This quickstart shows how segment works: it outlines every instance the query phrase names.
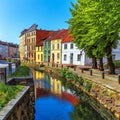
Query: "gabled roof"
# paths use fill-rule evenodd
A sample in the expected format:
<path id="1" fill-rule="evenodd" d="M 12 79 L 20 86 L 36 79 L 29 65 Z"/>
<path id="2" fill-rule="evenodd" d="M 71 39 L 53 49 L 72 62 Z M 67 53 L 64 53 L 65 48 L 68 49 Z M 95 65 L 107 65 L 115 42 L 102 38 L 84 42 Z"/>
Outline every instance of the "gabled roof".
<path id="1" fill-rule="evenodd" d="M 74 37 L 71 36 L 69 32 L 68 30 L 62 40 L 62 42 L 70 42 L 75 39 L 74 38 Z"/>
<path id="2" fill-rule="evenodd" d="M 51 35 L 52 31 L 43 30 L 39 30 L 37 31 L 38 33 L 38 37 L 37 35 L 38 38 L 36 42 L 36 46 L 42 46 L 43 45 L 43 41 L 49 37 Z"/>
<path id="3" fill-rule="evenodd" d="M 61 29 L 63 30 L 59 30 L 57 34 L 51 39 L 53 40 L 58 39 L 62 39 L 67 31 L 69 30 L 67 29 Z"/>
<path id="4" fill-rule="evenodd" d="M 56 31 L 52 31 L 50 35 L 47 39 L 44 40 L 46 41 L 48 41 L 52 40 L 59 31 L 60 30 Z"/>

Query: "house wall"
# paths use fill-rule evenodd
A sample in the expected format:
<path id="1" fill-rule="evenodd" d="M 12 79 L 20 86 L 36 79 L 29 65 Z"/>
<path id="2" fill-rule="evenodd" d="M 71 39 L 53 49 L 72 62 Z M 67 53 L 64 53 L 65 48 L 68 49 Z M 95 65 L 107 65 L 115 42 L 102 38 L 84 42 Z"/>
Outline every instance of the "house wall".
<path id="1" fill-rule="evenodd" d="M 61 39 L 57 39 L 55 40 L 51 40 L 51 62 L 56 63 L 61 63 Z M 57 47 L 58 45 L 59 43 L 59 48 Z M 54 49 L 53 47 L 54 45 Z"/>
<path id="2" fill-rule="evenodd" d="M 20 56 L 20 60 L 23 61 L 25 56 L 25 50 L 24 46 L 25 40 L 25 34 L 21 36 L 20 37 L 20 42 L 19 46 Z"/>
<path id="3" fill-rule="evenodd" d="M 43 50 L 43 46 L 40 46 L 36 47 L 36 62 L 39 63 L 40 63 L 44 61 Z"/>
<path id="4" fill-rule="evenodd" d="M 5 44 L 0 43 L 0 56 L 3 58 L 7 58 L 8 56 L 8 45 L 3 45 Z"/>
<path id="5" fill-rule="evenodd" d="M 44 62 L 50 62 L 50 41 L 45 41 L 43 42 L 44 50 L 44 54 L 43 52 L 44 56 Z"/>
<path id="6" fill-rule="evenodd" d="M 71 64 L 70 59 L 70 54 L 73 54 L 73 64 L 76 65 L 85 65 L 90 63 L 90 61 L 87 57 L 86 59 L 85 52 L 78 49 L 75 45 L 75 44 L 71 42 L 66 42 L 68 43 L 62 43 L 62 64 Z M 67 44 L 67 49 L 64 49 L 65 44 Z M 73 44 L 73 48 L 71 50 L 70 45 Z M 64 56 L 65 54 L 67 56 L 65 61 Z M 80 59 L 78 61 L 78 55 L 80 55 Z"/>

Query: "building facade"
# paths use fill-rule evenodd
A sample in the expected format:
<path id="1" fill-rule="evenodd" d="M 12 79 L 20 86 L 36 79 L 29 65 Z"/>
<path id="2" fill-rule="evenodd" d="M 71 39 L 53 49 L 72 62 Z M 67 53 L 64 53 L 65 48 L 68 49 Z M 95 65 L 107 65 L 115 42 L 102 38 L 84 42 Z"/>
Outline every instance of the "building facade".
<path id="1" fill-rule="evenodd" d="M 65 34 L 67 30 L 62 30 L 58 31 L 58 32 L 51 40 L 51 61 L 52 63 L 56 63 L 61 64 L 62 63 L 61 59 L 62 61 L 61 56 L 62 58 L 62 39 Z"/>

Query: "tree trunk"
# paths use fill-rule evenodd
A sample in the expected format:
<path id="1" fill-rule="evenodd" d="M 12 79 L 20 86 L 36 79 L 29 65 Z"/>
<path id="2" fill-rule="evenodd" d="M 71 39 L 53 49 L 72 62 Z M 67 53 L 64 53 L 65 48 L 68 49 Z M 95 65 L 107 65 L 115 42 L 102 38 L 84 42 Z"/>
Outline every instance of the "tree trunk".
<path id="1" fill-rule="evenodd" d="M 106 49 L 107 60 L 108 64 L 109 74 L 115 74 L 115 66 L 112 59 L 112 49 L 109 45 Z"/>
<path id="2" fill-rule="evenodd" d="M 92 67 L 93 69 L 97 69 L 97 61 L 96 57 L 93 56 L 92 59 Z"/>
<path id="3" fill-rule="evenodd" d="M 104 71 L 103 62 L 103 58 L 101 58 L 103 57 L 99 58 L 99 69 L 100 71 Z"/>

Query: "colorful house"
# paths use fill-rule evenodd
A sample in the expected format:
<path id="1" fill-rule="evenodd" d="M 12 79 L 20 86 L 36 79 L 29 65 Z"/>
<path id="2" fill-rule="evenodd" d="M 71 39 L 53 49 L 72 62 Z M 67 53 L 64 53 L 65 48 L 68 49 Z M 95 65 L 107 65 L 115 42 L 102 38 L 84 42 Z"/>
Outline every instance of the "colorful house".
<path id="1" fill-rule="evenodd" d="M 37 37 L 38 39 L 36 43 L 36 62 L 39 63 L 43 63 L 44 61 L 44 50 L 43 41 L 49 37 L 51 33 L 51 31 L 41 30 L 40 29 L 38 36 Z"/>
<path id="2" fill-rule="evenodd" d="M 60 63 L 61 65 L 61 61 L 62 49 L 61 43 L 62 39 L 64 36 L 67 30 L 63 29 L 64 30 L 59 30 L 56 34 L 51 40 L 51 60 L 49 60 L 53 63 Z"/>
<path id="3" fill-rule="evenodd" d="M 69 31 L 67 31 L 67 32 L 62 40 L 62 64 L 66 64 L 81 65 L 86 65 L 90 64 L 91 60 L 87 57 L 86 56 L 84 51 L 83 50 L 79 50 L 76 46 L 72 41 L 74 40 L 74 38 L 70 36 Z"/>
<path id="4" fill-rule="evenodd" d="M 44 51 L 44 62 L 50 62 L 51 50 L 51 39 L 55 36 L 58 31 L 53 31 L 51 32 L 49 37 L 43 41 Z"/>
<path id="5" fill-rule="evenodd" d="M 27 51 L 26 55 L 27 53 L 27 59 L 26 57 L 27 61 L 31 62 L 35 62 L 36 60 L 36 53 L 35 49 L 36 45 L 37 37 L 36 38 L 38 31 L 37 33 L 38 29 L 37 31 L 37 26 L 38 25 L 34 24 L 28 29 L 27 30 L 25 34 L 26 38 L 24 39 L 26 39 L 25 44 L 25 48 L 27 48 L 27 49 L 26 53 Z"/>
<path id="6" fill-rule="evenodd" d="M 19 48 L 20 54 L 20 61 L 26 60 L 25 59 L 25 52 L 26 54 L 25 47 L 25 33 L 27 30 L 26 29 L 22 31 L 20 37 L 19 36 L 20 40 Z"/>

